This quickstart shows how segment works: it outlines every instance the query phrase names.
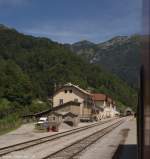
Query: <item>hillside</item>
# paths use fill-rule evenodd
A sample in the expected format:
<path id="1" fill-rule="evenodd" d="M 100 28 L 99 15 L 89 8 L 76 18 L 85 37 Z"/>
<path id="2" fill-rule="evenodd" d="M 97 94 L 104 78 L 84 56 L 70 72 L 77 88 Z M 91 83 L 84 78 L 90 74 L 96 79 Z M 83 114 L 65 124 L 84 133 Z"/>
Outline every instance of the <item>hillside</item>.
<path id="1" fill-rule="evenodd" d="M 94 92 L 98 92 L 105 93 L 113 98 L 117 102 L 117 106 L 121 109 L 126 106 L 130 106 L 134 109 L 136 109 L 137 95 L 136 91 L 123 81 L 115 75 L 108 73 L 110 72 L 105 71 L 98 65 L 90 62 L 81 56 L 74 53 L 63 45 L 46 38 L 36 38 L 32 36 L 25 35 L 20 33 L 14 29 L 11 29 L 3 25 L 0 25 L 0 133 L 2 133 L 19 126 L 21 124 L 20 117 L 22 115 L 34 113 L 47 109 L 51 106 L 47 98 L 53 94 L 55 84 L 63 84 L 67 82 L 71 82 L 78 85 L 84 89 L 91 88 Z M 87 41 L 85 41 L 81 44 L 83 44 L 87 47 L 91 46 L 94 44 L 89 42 L 87 46 Z M 80 42 L 79 45 L 77 44 L 80 48 Z"/>
<path id="2" fill-rule="evenodd" d="M 30 36 L 24 35 L 18 32 L 14 29 L 10 29 L 1 25 L 0 30 L 0 99 L 6 99 L 10 102 L 17 103 L 24 106 L 31 104 L 34 99 L 39 99 L 46 100 L 48 96 L 52 96 L 54 88 L 54 84 L 62 84 L 67 82 L 71 82 L 79 85 L 84 88 L 91 87 L 95 91 L 100 91 L 107 94 L 111 96 L 116 100 L 126 105 L 130 105 L 135 107 L 136 103 L 136 92 L 124 82 L 116 76 L 104 71 L 97 65 L 91 64 L 85 60 L 83 60 L 80 56 L 73 53 L 68 49 L 61 44 L 52 41 L 46 38 L 37 38 Z"/>
<path id="3" fill-rule="evenodd" d="M 135 35 L 130 37 L 126 36 L 118 36 L 111 39 L 105 42 L 97 44 L 87 41 L 82 41 L 75 43 L 71 45 L 66 45 L 66 47 L 70 48 L 71 51 L 75 52 L 75 53 L 87 58 L 90 63 L 93 63 L 98 64 L 103 68 L 115 74 L 132 86 L 132 87 L 137 88 L 138 78 L 138 73 L 140 65 L 140 37 L 137 35 Z"/>

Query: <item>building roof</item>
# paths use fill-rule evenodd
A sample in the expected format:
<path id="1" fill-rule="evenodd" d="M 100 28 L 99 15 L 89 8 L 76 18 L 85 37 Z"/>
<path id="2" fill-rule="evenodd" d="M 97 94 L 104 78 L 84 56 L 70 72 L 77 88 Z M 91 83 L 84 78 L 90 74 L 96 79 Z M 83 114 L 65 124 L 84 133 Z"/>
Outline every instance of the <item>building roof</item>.
<path id="1" fill-rule="evenodd" d="M 53 114 L 57 116 L 63 116 L 63 114 L 53 111 L 51 111 L 50 114 Z"/>
<path id="2" fill-rule="evenodd" d="M 77 117 L 78 115 L 74 113 L 70 112 L 63 114 L 64 117 L 69 116 L 73 117 Z"/>
<path id="3" fill-rule="evenodd" d="M 28 115 L 23 115 L 22 118 L 25 118 L 34 117 L 34 114 L 26 114 Z"/>
<path id="4" fill-rule="evenodd" d="M 32 114 L 32 116 L 39 117 L 40 117 L 54 111 L 60 110 L 58 109 L 65 107 L 69 105 L 73 105 L 80 106 L 80 103 L 78 102 L 72 101 L 68 101 L 70 102 L 67 102 L 63 104 L 57 106 L 44 111 L 38 113 Z"/>
<path id="5" fill-rule="evenodd" d="M 108 98 L 107 97 L 105 94 L 95 93 L 96 94 L 92 94 L 92 97 L 94 101 L 104 101 Z"/>
<path id="6" fill-rule="evenodd" d="M 107 101 L 108 103 L 112 103 L 114 106 L 116 104 L 114 100 L 112 99 L 110 99 L 112 98 L 104 94 L 99 93 L 95 93 L 93 94 L 92 95 L 92 99 L 95 101 Z"/>
<path id="7" fill-rule="evenodd" d="M 61 112 L 51 111 L 50 114 L 53 114 L 57 116 L 61 116 L 66 117 L 66 116 L 77 117 L 78 115 L 74 113 L 70 112 Z"/>
<path id="8" fill-rule="evenodd" d="M 54 94 L 56 93 L 61 89 L 65 87 L 72 87 L 87 95 L 91 96 L 92 94 L 89 92 L 83 89 L 78 86 L 71 83 L 68 83 L 64 85 L 56 90 Z"/>

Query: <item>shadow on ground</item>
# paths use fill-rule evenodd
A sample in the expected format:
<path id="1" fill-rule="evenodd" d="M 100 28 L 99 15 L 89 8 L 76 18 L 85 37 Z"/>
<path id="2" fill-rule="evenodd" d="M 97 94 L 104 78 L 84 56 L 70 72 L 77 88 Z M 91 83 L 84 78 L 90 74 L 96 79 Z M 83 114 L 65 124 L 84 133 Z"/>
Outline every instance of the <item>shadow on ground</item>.
<path id="1" fill-rule="evenodd" d="M 137 145 L 119 145 L 118 149 L 117 150 L 112 159 L 137 159 Z"/>

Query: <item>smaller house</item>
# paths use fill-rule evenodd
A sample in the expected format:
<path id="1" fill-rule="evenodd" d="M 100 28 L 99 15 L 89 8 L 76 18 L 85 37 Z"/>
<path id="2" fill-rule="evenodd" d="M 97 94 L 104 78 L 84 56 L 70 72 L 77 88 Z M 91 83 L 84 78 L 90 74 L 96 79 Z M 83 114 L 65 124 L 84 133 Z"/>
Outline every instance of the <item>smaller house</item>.
<path id="1" fill-rule="evenodd" d="M 96 107 L 101 108 L 101 111 L 99 113 L 99 117 L 100 119 L 105 118 L 106 118 L 108 113 L 107 112 L 107 108 L 106 110 L 107 104 L 107 96 L 104 94 L 97 93 L 93 94 L 93 100 Z"/>
<path id="2" fill-rule="evenodd" d="M 48 126 L 49 130 L 56 131 L 58 131 L 58 128 L 61 123 L 62 123 L 63 119 L 63 115 L 56 112 L 51 111 L 53 112 L 49 113 L 48 118 Z"/>
<path id="3" fill-rule="evenodd" d="M 74 114 L 70 112 L 51 112 L 48 117 L 48 121 L 49 129 L 53 131 L 58 131 L 59 126 L 64 122 L 65 123 L 71 126 L 77 126 L 79 122 L 79 120 L 78 115 Z"/>
<path id="4" fill-rule="evenodd" d="M 96 93 L 94 94 L 93 95 L 93 100 L 96 106 L 100 108 L 101 108 L 101 110 L 99 114 L 99 118 L 103 119 L 102 118 L 114 117 L 116 112 L 115 100 L 114 102 L 111 98 L 104 94 Z"/>
<path id="5" fill-rule="evenodd" d="M 96 106 L 95 104 L 92 109 L 92 119 L 97 120 L 95 121 L 100 120 L 102 119 L 102 114 L 104 110 L 104 108 Z"/>
<path id="6" fill-rule="evenodd" d="M 91 95 L 93 95 L 93 97 L 92 97 L 94 102 L 97 107 L 101 107 L 102 108 L 106 107 L 107 97 L 105 94 L 95 93 Z"/>

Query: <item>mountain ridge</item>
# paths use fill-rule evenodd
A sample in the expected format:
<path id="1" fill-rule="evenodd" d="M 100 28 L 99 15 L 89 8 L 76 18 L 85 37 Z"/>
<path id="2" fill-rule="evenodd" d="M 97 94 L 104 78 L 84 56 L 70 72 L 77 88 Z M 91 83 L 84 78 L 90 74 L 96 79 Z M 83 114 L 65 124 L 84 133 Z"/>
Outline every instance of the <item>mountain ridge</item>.
<path id="1" fill-rule="evenodd" d="M 0 60 L 1 58 L 0 67 L 1 72 L 0 79 L 2 86 L 0 83 L 0 98 L 6 98 L 9 100 L 21 103 L 22 104 L 26 104 L 30 103 L 31 99 L 37 98 L 44 99 L 48 96 L 53 94 L 54 86 L 55 83 L 59 84 L 59 82 L 63 84 L 69 82 L 79 85 L 84 88 L 88 87 L 92 87 L 96 91 L 107 94 L 111 96 L 117 101 L 119 101 L 125 105 L 130 105 L 135 107 L 136 99 L 136 91 L 129 86 L 124 82 L 114 75 L 106 71 L 96 64 L 89 63 L 88 61 L 84 59 L 80 56 L 75 54 L 63 45 L 52 41 L 46 38 L 39 38 L 27 35 L 14 31 L 10 29 L 6 30 L 0 29 Z M 12 80 L 16 78 L 16 82 Z M 20 76 L 17 75 L 20 74 Z"/>
<path id="2" fill-rule="evenodd" d="M 79 45 L 77 46 L 76 47 L 76 43 L 71 45 L 66 46 L 71 49 L 70 50 L 86 59 L 91 63 L 99 64 L 100 66 L 109 71 L 116 74 L 117 75 L 122 79 L 124 80 L 133 87 L 137 88 L 139 69 L 140 65 L 140 36 L 138 35 L 134 35 L 130 36 L 117 36 L 107 41 L 100 43 L 96 44 L 92 43 L 94 45 L 89 45 L 87 44 L 91 42 L 86 43 L 86 46 L 82 45 L 82 41 L 77 43 Z"/>

